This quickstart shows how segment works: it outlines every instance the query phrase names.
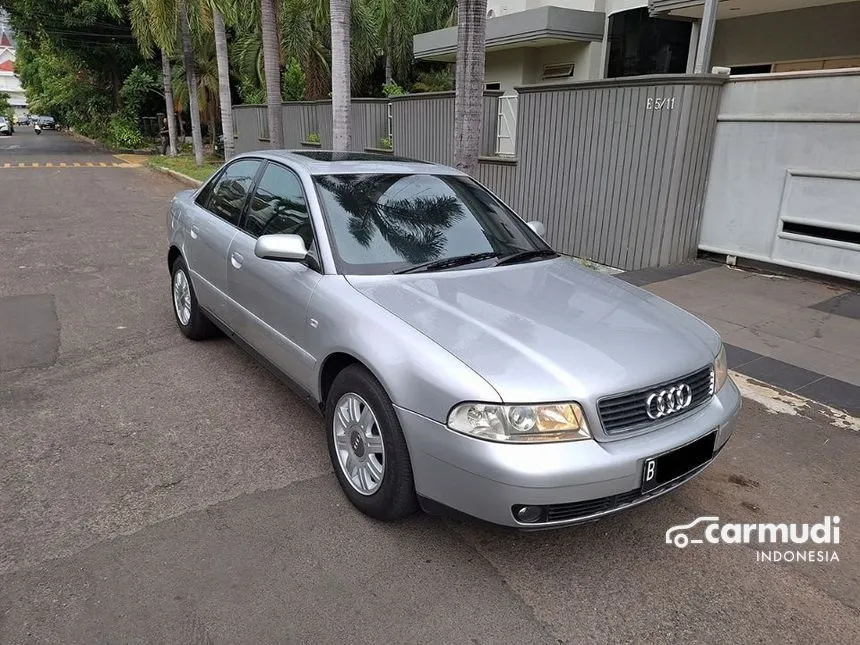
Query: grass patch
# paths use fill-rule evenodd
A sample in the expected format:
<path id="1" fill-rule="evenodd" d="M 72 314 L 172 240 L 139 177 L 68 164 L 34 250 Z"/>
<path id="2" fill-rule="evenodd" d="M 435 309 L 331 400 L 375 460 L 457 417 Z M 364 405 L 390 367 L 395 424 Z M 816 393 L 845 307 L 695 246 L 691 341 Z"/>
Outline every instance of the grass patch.
<path id="1" fill-rule="evenodd" d="M 153 156 L 149 161 L 149 165 L 167 168 L 204 182 L 207 179 L 222 166 L 223 161 L 212 157 L 206 158 L 203 166 L 198 167 L 195 163 L 193 155 L 187 155 L 183 154 L 175 157 L 165 156 Z"/>

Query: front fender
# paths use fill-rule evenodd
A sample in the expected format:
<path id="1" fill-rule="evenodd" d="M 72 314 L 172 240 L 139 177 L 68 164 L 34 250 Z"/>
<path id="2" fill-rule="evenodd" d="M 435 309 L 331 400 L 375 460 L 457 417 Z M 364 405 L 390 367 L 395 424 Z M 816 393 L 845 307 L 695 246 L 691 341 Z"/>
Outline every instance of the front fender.
<path id="1" fill-rule="evenodd" d="M 428 338 L 354 289 L 342 275 L 327 275 L 321 279 L 310 301 L 308 311 L 309 328 L 308 349 L 316 358 L 315 375 L 316 390 L 313 394 L 321 401 L 320 372 L 327 357 L 335 353 L 349 354 L 364 364 L 382 384 L 395 405 L 440 422 L 445 422 L 450 410 L 456 403 L 467 400 L 501 402 L 500 396 L 490 384 L 464 363 Z"/>

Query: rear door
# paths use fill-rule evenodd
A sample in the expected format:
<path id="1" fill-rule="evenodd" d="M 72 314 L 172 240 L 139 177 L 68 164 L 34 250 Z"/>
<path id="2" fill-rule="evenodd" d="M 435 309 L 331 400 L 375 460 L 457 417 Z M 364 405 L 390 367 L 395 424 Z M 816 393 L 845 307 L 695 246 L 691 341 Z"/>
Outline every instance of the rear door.
<path id="1" fill-rule="evenodd" d="M 227 281 L 230 305 L 236 309 L 230 313 L 230 324 L 245 341 L 300 385 L 310 388 L 315 359 L 306 349 L 308 323 L 307 306 L 314 289 L 321 278 L 321 273 L 307 264 L 259 259 L 254 252 L 257 237 L 270 234 L 298 234 L 303 238 L 311 256 L 316 258 L 316 244 L 306 199 L 299 177 L 285 166 L 269 161 L 263 170 L 239 231 L 230 244 L 227 267 Z M 314 261 L 310 264 L 316 267 L 320 264 Z"/>
<path id="2" fill-rule="evenodd" d="M 197 298 L 202 306 L 223 321 L 226 308 L 228 249 L 231 242 L 239 230 L 241 215 L 261 164 L 260 159 L 240 159 L 228 165 L 221 174 L 200 192 L 188 214 L 187 231 L 184 252 Z"/>

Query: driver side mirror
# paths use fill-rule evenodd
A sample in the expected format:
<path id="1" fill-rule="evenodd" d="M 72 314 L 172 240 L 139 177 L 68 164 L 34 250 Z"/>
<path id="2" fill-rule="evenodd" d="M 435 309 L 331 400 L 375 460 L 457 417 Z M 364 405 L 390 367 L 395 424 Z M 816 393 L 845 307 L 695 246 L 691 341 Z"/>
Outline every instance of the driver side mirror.
<path id="1" fill-rule="evenodd" d="M 527 222 L 527 226 L 535 233 L 542 238 L 544 238 L 546 232 L 546 228 L 544 224 L 540 221 L 535 220 Z"/>
<path id="2" fill-rule="evenodd" d="M 308 251 L 301 236 L 294 234 L 271 234 L 259 237 L 256 242 L 254 252 L 257 257 L 262 259 L 282 261 L 301 262 L 306 260 Z"/>

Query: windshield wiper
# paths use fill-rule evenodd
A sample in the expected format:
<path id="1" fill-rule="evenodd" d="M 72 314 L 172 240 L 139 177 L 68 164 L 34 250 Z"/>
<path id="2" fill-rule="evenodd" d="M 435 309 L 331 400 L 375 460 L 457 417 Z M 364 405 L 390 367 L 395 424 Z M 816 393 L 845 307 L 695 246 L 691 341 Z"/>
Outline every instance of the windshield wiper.
<path id="1" fill-rule="evenodd" d="M 393 271 L 394 274 L 402 274 L 431 271 L 435 270 L 451 268 L 493 258 L 498 257 L 497 253 L 491 252 L 474 253 L 431 261 Z"/>
<path id="2" fill-rule="evenodd" d="M 549 249 L 533 249 L 517 252 L 503 257 L 493 266 L 499 266 L 521 262 L 540 257 L 558 257 L 557 253 Z"/>

